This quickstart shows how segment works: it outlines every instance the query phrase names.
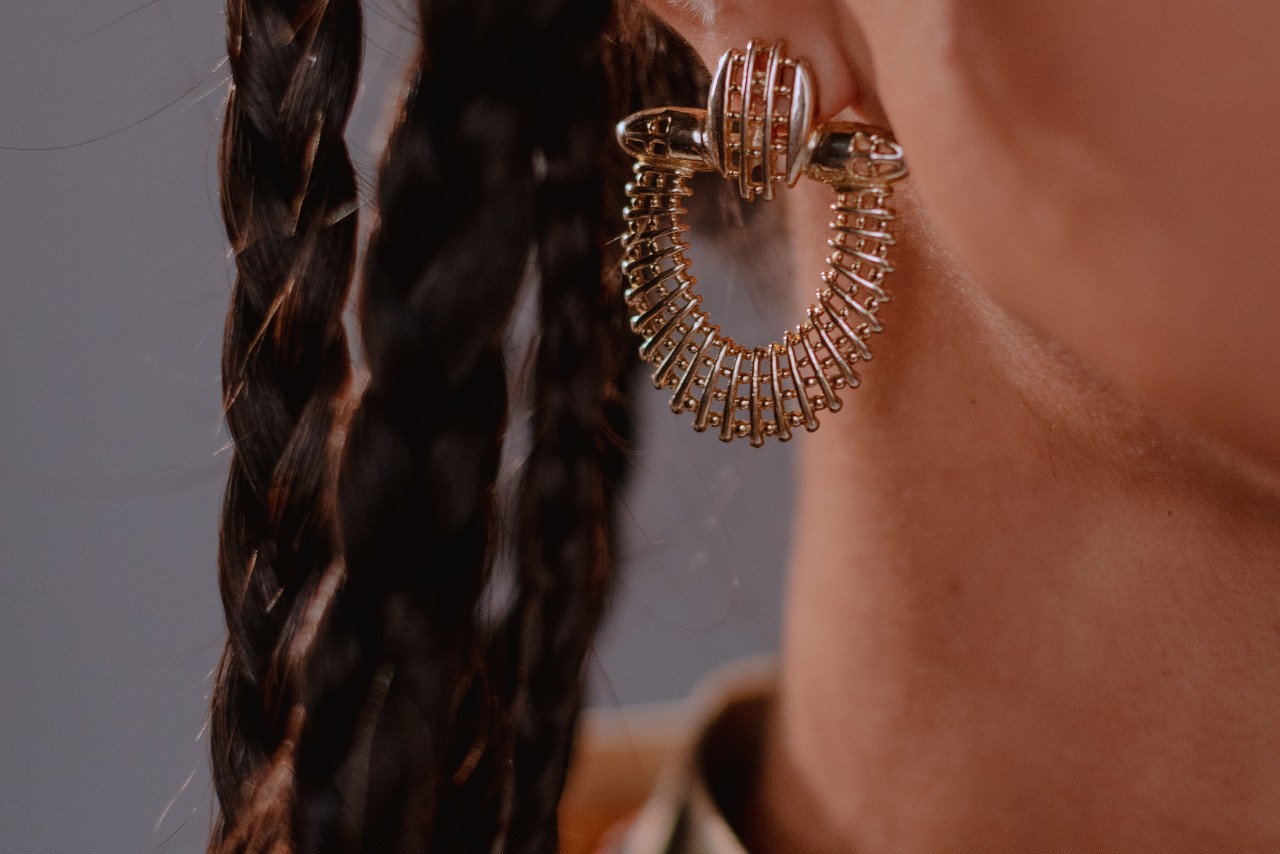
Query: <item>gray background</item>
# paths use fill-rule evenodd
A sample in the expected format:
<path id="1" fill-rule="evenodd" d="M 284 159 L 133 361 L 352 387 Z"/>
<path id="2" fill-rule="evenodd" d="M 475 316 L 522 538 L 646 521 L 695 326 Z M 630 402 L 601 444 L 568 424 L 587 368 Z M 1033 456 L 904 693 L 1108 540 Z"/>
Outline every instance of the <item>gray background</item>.
<path id="1" fill-rule="evenodd" d="M 215 195 L 216 126 L 227 84 L 219 0 L 3 0 L 0 4 L 0 494 L 0 852 L 202 852 L 211 799 L 203 734 L 207 694 L 222 635 L 214 569 L 217 508 L 227 459 L 217 386 L 220 333 L 231 276 Z M 786 448 L 724 447 L 666 413 L 664 395 L 640 389 L 647 435 L 637 459 L 620 602 L 595 658 L 595 703 L 625 703 L 681 697 L 709 666 L 774 645 L 787 532 L 784 520 L 790 489 Z M 364 91 L 350 135 L 360 170 L 370 182 L 386 112 L 412 44 L 402 0 L 366 4 L 370 33 Z M 758 326 L 765 302 L 709 243 L 698 245 L 699 272 L 728 283 L 749 337 L 777 330 Z"/>

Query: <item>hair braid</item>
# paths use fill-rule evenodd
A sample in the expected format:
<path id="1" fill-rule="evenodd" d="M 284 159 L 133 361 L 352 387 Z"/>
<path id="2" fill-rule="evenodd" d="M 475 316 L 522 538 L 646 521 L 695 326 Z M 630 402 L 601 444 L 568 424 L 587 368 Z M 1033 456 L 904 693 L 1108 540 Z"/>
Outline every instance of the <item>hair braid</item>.
<path id="1" fill-rule="evenodd" d="M 625 393 L 637 366 L 615 253 L 602 250 L 621 229 L 622 187 L 630 165 L 612 139 L 611 122 L 642 107 L 693 99 L 705 71 L 690 50 L 648 14 L 603 0 L 568 2 L 556 27 L 560 59 L 551 66 L 555 82 L 539 111 L 547 120 L 540 138 L 547 166 L 537 197 L 540 331 L 534 397 L 534 439 L 522 493 L 522 588 L 515 619 L 521 620 L 523 682 L 516 706 L 515 808 L 509 851 L 548 852 L 558 848 L 557 809 L 567 773 L 585 679 L 585 664 L 612 582 L 615 554 L 615 511 L 627 468 L 630 412 Z"/>
<path id="2" fill-rule="evenodd" d="M 310 654 L 307 725 L 298 750 L 296 846 L 302 852 L 358 849 L 385 852 L 488 852 L 498 834 L 498 811 L 493 805 L 507 689 L 489 677 L 476 609 L 493 557 L 493 500 L 507 407 L 502 342 L 532 246 L 534 175 L 529 70 L 536 68 L 528 34 L 533 6 L 485 0 L 423 0 L 422 55 L 381 169 L 377 199 L 380 221 L 369 246 L 359 314 L 371 378 L 349 430 L 338 490 L 347 577 Z"/>
<path id="3" fill-rule="evenodd" d="M 520 594 L 513 619 L 518 621 L 522 681 L 513 711 L 516 717 L 514 804 L 509 851 L 549 853 L 558 847 L 556 809 L 563 788 L 582 691 L 584 659 L 596 629 L 612 567 L 611 508 L 623 467 L 623 453 L 616 430 L 625 430 L 626 407 L 613 407 L 625 367 L 610 339 L 626 332 L 615 322 L 621 300 L 602 285 L 605 232 L 602 190 L 609 134 L 607 77 L 601 63 L 602 32 L 611 19 L 612 0 L 571 0 L 553 5 L 556 54 L 543 60 L 544 95 L 539 104 L 538 142 L 545 168 L 536 198 L 539 329 L 533 396 L 533 436 L 521 500 Z"/>
<path id="4" fill-rule="evenodd" d="M 351 373 L 342 318 L 356 249 L 355 180 L 343 138 L 361 62 L 362 24 L 358 0 L 228 0 L 228 53 L 233 83 L 227 104 L 220 162 L 223 215 L 238 269 L 224 338 L 223 379 L 226 420 L 234 444 L 220 527 L 219 580 L 229 635 L 212 700 L 211 750 L 215 784 L 221 810 L 210 844 L 211 850 L 248 850 L 242 829 L 259 815 L 284 808 L 264 785 L 275 755 L 287 757 L 288 729 L 296 701 L 283 657 L 300 622 L 293 604 L 333 560 L 333 503 L 329 488 L 331 437 Z M 272 840 L 259 838 L 251 850 L 268 850 Z"/>
<path id="5" fill-rule="evenodd" d="M 421 56 L 381 171 L 377 201 L 381 220 L 370 241 L 360 311 L 371 379 L 347 433 L 335 512 L 326 490 L 325 447 L 333 433 L 334 407 L 349 373 L 337 310 L 350 272 L 354 224 L 334 204 L 355 194 L 343 150 L 347 192 L 309 201 L 334 162 L 325 146 L 348 116 L 356 63 L 323 70 L 337 103 L 308 94 L 309 74 L 272 68 L 263 58 L 274 48 L 295 64 L 312 61 L 330 15 L 354 14 L 344 32 L 358 47 L 360 18 L 352 6 L 262 12 L 231 4 L 231 47 L 237 86 L 229 111 L 224 173 L 227 218 L 245 282 L 279 281 L 275 292 L 239 288 L 228 335 L 229 419 L 238 442 L 224 527 L 223 580 L 232 634 L 215 705 L 224 819 L 215 837 L 222 851 L 539 852 L 556 849 L 555 815 L 582 689 L 583 663 L 602 607 L 612 564 L 612 516 L 630 422 L 623 395 L 629 342 L 616 271 L 602 262 L 602 169 L 626 170 L 604 129 L 656 88 L 666 100 L 691 68 L 685 61 L 658 68 L 637 58 L 686 58 L 646 16 L 632 34 L 618 13 L 606 38 L 612 0 L 421 0 Z M 540 282 L 533 447 L 526 467 L 518 523 L 523 545 L 514 607 L 508 621 L 493 626 L 480 604 L 497 548 L 493 501 L 508 407 L 502 342 L 529 261 Z M 308 358 L 339 358 L 341 365 L 312 384 L 313 396 L 261 392 Z M 346 274 L 338 294 L 301 293 L 312 262 Z M 306 346 L 282 333 L 298 316 L 328 321 Z M 265 234 L 305 260 L 287 261 L 258 246 Z M 309 103 L 316 123 L 304 132 L 270 125 L 305 115 Z M 309 231 L 344 239 L 340 256 L 324 241 L 309 249 Z M 620 71 L 607 104 L 606 64 Z M 343 561 L 335 560 L 334 528 L 342 533 Z M 255 180 L 275 191 L 266 202 Z M 296 432 L 278 433 L 290 415 Z"/>

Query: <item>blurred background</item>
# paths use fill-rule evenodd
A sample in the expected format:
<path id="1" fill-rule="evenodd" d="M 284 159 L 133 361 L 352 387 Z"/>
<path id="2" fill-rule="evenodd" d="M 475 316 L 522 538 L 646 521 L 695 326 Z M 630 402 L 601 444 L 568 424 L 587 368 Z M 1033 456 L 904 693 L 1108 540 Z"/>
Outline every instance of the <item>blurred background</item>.
<path id="1" fill-rule="evenodd" d="M 228 441 L 221 419 L 218 364 L 231 272 L 216 197 L 216 139 L 227 79 L 220 0 L 5 0 L 0 11 L 0 580 L 0 852 L 202 852 L 211 806 L 204 733 L 210 676 L 223 639 L 215 576 L 216 526 Z M 620 705 L 680 698 L 715 664 L 775 647 L 790 493 L 787 448 L 775 444 L 758 451 L 695 434 L 647 384 L 636 390 L 644 432 L 626 511 L 625 567 L 615 606 L 593 661 L 593 704 Z M 412 54 L 412 15 L 404 0 L 367 0 L 366 82 L 349 136 L 367 194 L 402 70 Z M 768 287 L 749 283 L 745 271 L 761 264 L 706 239 L 695 244 L 698 273 L 724 289 L 710 295 L 718 316 L 745 338 L 773 337 L 782 324 L 769 304 Z"/>

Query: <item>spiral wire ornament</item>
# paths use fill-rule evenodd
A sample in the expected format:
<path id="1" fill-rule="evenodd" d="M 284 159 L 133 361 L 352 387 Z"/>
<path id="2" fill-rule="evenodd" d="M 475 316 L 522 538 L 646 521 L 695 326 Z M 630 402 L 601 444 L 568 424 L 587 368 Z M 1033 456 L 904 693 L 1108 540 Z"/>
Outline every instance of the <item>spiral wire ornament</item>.
<path id="1" fill-rule="evenodd" d="M 783 43 L 761 46 L 752 41 L 745 51 L 731 50 L 721 60 L 706 110 L 664 108 L 637 113 L 618 125 L 619 143 L 636 158 L 633 181 L 627 184 L 622 269 L 633 330 L 641 337 L 640 358 L 654 366 L 653 385 L 674 390 L 670 403 L 673 413 L 694 412 L 694 430 L 716 428 L 725 443 L 744 436 L 757 448 L 770 436 L 788 442 L 796 429 L 817 430 L 819 411 L 842 409 L 841 391 L 861 384 L 855 364 L 873 358 L 867 339 L 883 329 L 876 312 L 889 298 L 883 283 L 894 267 L 887 257 L 894 242 L 890 184 L 907 174 L 902 149 L 886 131 L 862 124 L 833 122 L 811 130 L 814 95 L 812 77 L 804 61 L 787 58 Z M 821 286 L 803 321 L 768 346 L 747 348 L 723 332 L 703 307 L 683 237 L 690 180 L 696 172 L 719 170 L 748 201 L 774 198 L 776 184 L 794 185 L 803 174 L 834 186 L 830 246 Z"/>

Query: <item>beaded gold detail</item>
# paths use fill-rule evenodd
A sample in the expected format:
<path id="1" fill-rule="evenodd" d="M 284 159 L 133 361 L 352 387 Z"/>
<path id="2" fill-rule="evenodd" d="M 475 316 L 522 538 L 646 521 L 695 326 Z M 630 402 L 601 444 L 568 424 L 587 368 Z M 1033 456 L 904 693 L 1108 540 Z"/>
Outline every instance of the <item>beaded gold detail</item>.
<path id="1" fill-rule="evenodd" d="M 628 184 L 622 264 L 632 328 L 641 337 L 640 357 L 654 366 L 654 387 L 674 389 L 670 405 L 674 413 L 694 412 L 694 430 L 717 429 L 723 442 L 744 436 L 757 448 L 770 436 L 786 442 L 796 429 L 817 430 L 817 412 L 842 408 L 841 391 L 858 387 L 861 378 L 853 365 L 873 358 L 867 339 L 883 329 L 876 312 L 889 297 L 883 285 L 893 267 L 887 256 L 894 243 L 891 183 L 907 174 L 902 151 L 887 131 L 865 125 L 832 122 L 811 130 L 814 87 L 805 62 L 786 58 L 782 43 L 761 47 L 752 42 L 745 51 L 731 51 L 722 58 L 709 99 L 709 111 L 669 107 L 637 113 L 618 125 L 619 142 L 636 160 L 634 180 Z M 829 254 L 815 302 L 808 307 L 806 319 L 768 346 L 747 348 L 722 332 L 703 308 L 687 254 L 684 200 L 692 194 L 688 182 L 696 172 L 715 169 L 734 181 L 745 199 L 773 199 L 775 183 L 794 185 L 802 174 L 832 185 L 835 190 Z"/>

